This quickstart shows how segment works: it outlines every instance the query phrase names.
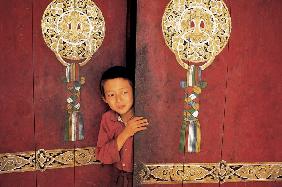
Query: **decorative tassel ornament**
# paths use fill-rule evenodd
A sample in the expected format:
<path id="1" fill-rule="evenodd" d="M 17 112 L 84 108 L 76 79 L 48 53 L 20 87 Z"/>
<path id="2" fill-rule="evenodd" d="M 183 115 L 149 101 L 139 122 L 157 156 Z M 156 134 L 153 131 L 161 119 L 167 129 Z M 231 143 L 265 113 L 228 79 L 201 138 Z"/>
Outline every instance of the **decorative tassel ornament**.
<path id="1" fill-rule="evenodd" d="M 66 111 L 67 111 L 65 138 L 66 141 L 73 141 L 80 140 L 84 139 L 84 127 L 82 114 L 80 111 L 80 89 L 81 87 L 84 83 L 84 77 L 80 78 L 79 75 L 79 64 L 73 63 L 66 67 L 66 81 L 68 92 L 67 104 Z"/>
<path id="2" fill-rule="evenodd" d="M 201 80 L 201 71 L 200 67 L 199 67 L 192 65 L 188 68 L 187 75 L 187 80 L 185 81 L 181 81 L 180 85 L 185 91 L 184 104 L 184 108 L 182 125 L 180 135 L 179 151 L 184 152 L 184 151 L 189 152 L 199 152 L 200 150 L 201 136 L 200 125 L 198 117 L 199 113 L 199 96 L 202 90 L 202 89 L 206 87 L 206 83 L 202 81 Z"/>
<path id="3" fill-rule="evenodd" d="M 198 119 L 199 111 L 199 95 L 201 91 L 207 84 L 201 80 L 201 73 L 214 62 L 215 58 L 227 45 L 231 31 L 231 18 L 227 7 L 223 0 L 170 0 L 165 9 L 162 19 L 162 30 L 166 45 L 174 54 L 179 65 L 187 71 L 187 80 L 180 83 L 182 88 L 185 89 L 184 106 L 183 118 L 180 137 L 179 151 L 200 152 L 200 124 Z"/>
<path id="4" fill-rule="evenodd" d="M 105 21 L 101 11 L 97 5 L 91 0 L 85 0 L 81 1 L 75 0 L 62 1 L 52 0 L 45 10 L 42 16 L 41 23 L 42 35 L 46 44 L 55 54 L 59 62 L 66 67 L 66 75 L 65 82 L 67 86 L 68 93 L 66 111 L 66 116 L 65 139 L 69 141 L 81 140 L 84 139 L 84 131 L 83 118 L 80 109 L 80 88 L 85 81 L 84 77 L 79 77 L 79 66 L 83 66 L 90 62 L 93 55 L 99 48 L 102 44 L 105 36 Z"/>

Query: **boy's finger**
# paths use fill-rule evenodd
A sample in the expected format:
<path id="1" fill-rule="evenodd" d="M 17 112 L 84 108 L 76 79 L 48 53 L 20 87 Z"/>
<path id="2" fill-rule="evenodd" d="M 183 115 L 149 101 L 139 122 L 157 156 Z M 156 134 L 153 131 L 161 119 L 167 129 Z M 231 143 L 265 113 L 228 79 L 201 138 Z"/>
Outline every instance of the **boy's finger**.
<path id="1" fill-rule="evenodd" d="M 128 121 L 138 121 L 144 118 L 142 117 L 135 117 L 132 119 Z"/>
<path id="2" fill-rule="evenodd" d="M 139 126 L 148 125 L 149 124 L 148 121 L 141 121 L 143 122 L 139 122 L 138 125 Z"/>
<path id="3" fill-rule="evenodd" d="M 139 121 L 140 120 L 144 119 L 144 117 L 134 117 L 133 120 Z"/>
<path id="4" fill-rule="evenodd" d="M 150 124 L 148 123 L 141 123 L 136 126 L 137 128 L 146 127 Z"/>
<path id="5" fill-rule="evenodd" d="M 148 122 L 148 120 L 146 118 L 142 118 L 135 121 L 140 122 L 146 121 Z"/>
<path id="6" fill-rule="evenodd" d="M 139 127 L 136 132 L 142 131 L 147 129 L 147 127 Z"/>
<path id="7" fill-rule="evenodd" d="M 137 124 L 149 124 L 148 120 L 141 120 L 137 122 L 139 123 Z"/>

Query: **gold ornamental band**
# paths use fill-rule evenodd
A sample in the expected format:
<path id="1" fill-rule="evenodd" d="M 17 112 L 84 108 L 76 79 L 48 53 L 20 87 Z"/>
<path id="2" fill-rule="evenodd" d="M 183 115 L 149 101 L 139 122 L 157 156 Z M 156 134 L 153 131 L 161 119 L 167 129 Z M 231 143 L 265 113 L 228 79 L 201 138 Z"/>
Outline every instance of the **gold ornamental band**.
<path id="1" fill-rule="evenodd" d="M 136 166 L 137 171 L 135 176 L 138 184 L 170 184 L 193 183 L 218 183 L 233 182 L 272 181 L 278 181 L 282 182 L 282 162 L 271 162 L 249 163 L 227 163 L 226 161 L 222 161 L 218 163 L 192 163 L 182 164 L 178 163 L 164 164 L 140 164 Z"/>
<path id="2" fill-rule="evenodd" d="M 218 163 L 187 163 L 183 164 L 177 163 L 168 163 L 158 164 L 154 163 L 150 164 L 139 164 L 135 165 L 135 169 L 136 173 L 135 177 L 139 184 L 170 184 L 193 183 L 214 183 L 237 182 L 264 181 L 278 181 L 282 182 L 282 162 L 270 162 L 248 163 L 227 163 L 225 160 Z M 36 151 L 21 152 L 15 153 L 4 153 L 0 154 L 0 174 L 17 172 L 38 171 L 44 171 L 47 169 L 55 169 L 96 164 L 100 164 L 100 162 L 96 160 L 95 151 L 95 147 L 84 147 L 86 148 L 66 149 L 60 149 L 48 150 L 40 149 Z"/>
<path id="3" fill-rule="evenodd" d="M 23 152 L 13 153 L 8 153 L 0 154 L 0 174 L 16 172 L 37 171 L 37 170 L 41 171 L 45 171 L 47 169 L 54 169 L 72 167 L 76 166 L 80 166 L 94 164 L 100 164 L 96 159 L 95 152 L 95 147 L 84 147 L 86 148 L 66 149 L 60 149 L 48 150 L 40 149 L 36 151 Z"/>

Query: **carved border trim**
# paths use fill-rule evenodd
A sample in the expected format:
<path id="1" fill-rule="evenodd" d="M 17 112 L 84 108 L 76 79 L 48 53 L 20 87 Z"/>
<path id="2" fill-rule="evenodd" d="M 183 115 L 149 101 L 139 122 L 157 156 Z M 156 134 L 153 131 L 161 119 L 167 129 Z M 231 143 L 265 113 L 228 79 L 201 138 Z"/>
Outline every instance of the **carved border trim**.
<path id="1" fill-rule="evenodd" d="M 137 172 L 136 178 L 137 183 L 142 184 L 170 184 L 193 183 L 215 183 L 236 182 L 267 181 L 282 181 L 282 162 L 272 162 L 250 163 L 226 163 L 226 161 L 222 161 L 218 163 L 198 163 L 180 164 L 176 163 L 166 164 L 143 164 L 136 166 Z"/>
<path id="2" fill-rule="evenodd" d="M 224 161 L 217 163 L 197 163 L 181 164 L 177 163 L 151 164 L 138 164 L 135 168 L 137 172 L 136 179 L 141 184 L 170 184 L 193 183 L 214 183 L 237 182 L 260 181 L 282 181 L 282 162 L 271 162 L 249 163 L 228 163 Z M 39 171 L 44 171 L 47 169 L 55 169 L 79 166 L 95 164 L 100 164 L 100 162 L 96 160 L 95 151 L 95 147 L 84 147 L 86 148 L 66 149 L 60 149 L 48 150 L 40 149 L 36 151 L 13 153 L 8 153 L 0 154 L 0 174 L 16 172 Z"/>
<path id="3" fill-rule="evenodd" d="M 94 164 L 101 164 L 96 159 L 95 151 L 95 147 L 84 147 L 86 148 L 66 149 L 60 149 L 48 150 L 40 149 L 36 151 L 23 152 L 13 153 L 8 153 L 0 154 L 0 174 L 16 172 L 37 171 L 37 170 L 41 171 L 45 171 L 47 169 L 54 169 L 70 167 L 87 165 Z"/>

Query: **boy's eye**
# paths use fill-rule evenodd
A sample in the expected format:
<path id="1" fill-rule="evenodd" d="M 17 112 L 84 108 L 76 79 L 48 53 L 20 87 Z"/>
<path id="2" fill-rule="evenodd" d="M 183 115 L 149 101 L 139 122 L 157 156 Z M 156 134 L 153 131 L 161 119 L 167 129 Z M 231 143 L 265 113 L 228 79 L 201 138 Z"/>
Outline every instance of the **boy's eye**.
<path id="1" fill-rule="evenodd" d="M 128 91 L 123 91 L 123 94 L 128 94 Z"/>
<path id="2" fill-rule="evenodd" d="M 113 97 L 115 95 L 112 93 L 106 95 L 109 97 Z"/>

